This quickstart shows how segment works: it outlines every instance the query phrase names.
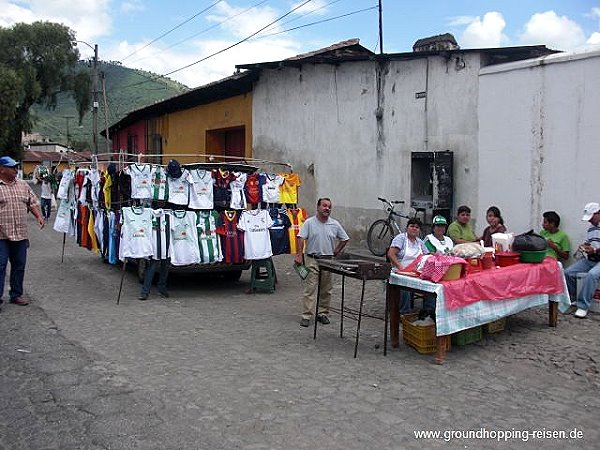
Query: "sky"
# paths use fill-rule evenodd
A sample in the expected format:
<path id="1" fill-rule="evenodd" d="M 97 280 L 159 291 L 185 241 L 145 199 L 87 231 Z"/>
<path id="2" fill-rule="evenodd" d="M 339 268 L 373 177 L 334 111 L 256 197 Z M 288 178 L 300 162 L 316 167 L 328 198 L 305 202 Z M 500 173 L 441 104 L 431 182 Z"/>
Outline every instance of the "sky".
<path id="1" fill-rule="evenodd" d="M 76 38 L 90 45 L 77 44 L 83 59 L 91 57 L 94 44 L 98 45 L 100 60 L 118 61 L 124 66 L 142 69 L 171 78 L 193 88 L 221 79 L 235 73 L 235 65 L 279 60 L 325 47 L 352 38 L 358 38 L 364 47 L 379 53 L 379 23 L 378 0 L 96 0 L 0 0 L 0 27 L 9 27 L 19 22 L 50 21 L 66 24 L 76 33 Z M 543 44 L 554 49 L 573 52 L 600 50 L 600 0 L 382 0 L 383 51 L 387 53 L 410 52 L 416 39 L 451 32 L 462 48 L 480 48 Z"/>

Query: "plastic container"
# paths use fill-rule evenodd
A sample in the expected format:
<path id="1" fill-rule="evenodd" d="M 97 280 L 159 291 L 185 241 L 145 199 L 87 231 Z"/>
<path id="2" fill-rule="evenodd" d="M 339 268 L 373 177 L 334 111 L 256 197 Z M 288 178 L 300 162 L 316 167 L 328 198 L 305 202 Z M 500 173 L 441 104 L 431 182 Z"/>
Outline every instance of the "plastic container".
<path id="1" fill-rule="evenodd" d="M 495 321 L 489 323 L 485 325 L 485 331 L 489 334 L 491 334 L 499 332 L 504 331 L 506 324 L 506 318 L 502 318 Z"/>
<path id="2" fill-rule="evenodd" d="M 479 272 L 483 270 L 482 259 L 480 258 L 465 258 L 468 264 L 467 271 L 467 273 L 474 273 Z"/>
<path id="3" fill-rule="evenodd" d="M 452 345 L 463 346 L 480 341 L 481 341 L 482 337 L 482 329 L 481 325 L 476 327 L 472 328 L 461 331 L 452 335 Z"/>
<path id="4" fill-rule="evenodd" d="M 541 263 L 544 259 L 546 254 L 546 250 L 539 251 L 520 251 L 520 261 L 526 263 Z"/>
<path id="5" fill-rule="evenodd" d="M 418 319 L 418 314 L 407 314 L 402 316 L 402 328 L 403 342 L 408 345 L 414 348 L 421 354 L 428 354 L 435 353 L 437 349 L 436 329 L 435 324 L 424 326 L 413 325 L 413 322 Z M 450 349 L 450 339 L 446 339 L 447 345 L 446 351 Z"/>
<path id="6" fill-rule="evenodd" d="M 520 262 L 520 254 L 517 252 L 508 251 L 510 252 L 496 252 L 495 257 L 495 261 L 498 266 L 503 267 L 511 266 Z"/>
<path id="7" fill-rule="evenodd" d="M 485 252 L 482 258 L 482 266 L 483 270 L 487 270 L 495 268 L 495 266 L 493 254 L 493 248 L 485 248 Z"/>
<path id="8" fill-rule="evenodd" d="M 444 275 L 442 279 L 442 281 L 448 281 L 460 279 L 462 271 L 462 267 L 463 265 L 459 263 L 455 264 L 452 264 Z"/>

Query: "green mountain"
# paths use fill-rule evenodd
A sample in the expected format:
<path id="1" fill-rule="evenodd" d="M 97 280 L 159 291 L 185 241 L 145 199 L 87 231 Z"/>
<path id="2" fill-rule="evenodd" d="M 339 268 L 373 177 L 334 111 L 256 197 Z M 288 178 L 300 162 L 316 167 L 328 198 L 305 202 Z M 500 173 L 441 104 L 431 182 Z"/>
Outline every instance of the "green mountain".
<path id="1" fill-rule="evenodd" d="M 187 87 L 177 82 L 146 71 L 124 67 L 118 63 L 99 61 L 98 66 L 99 73 L 98 88 L 99 93 L 98 128 L 99 133 L 106 128 L 106 122 L 110 126 L 132 111 L 169 98 L 187 91 Z M 50 110 L 40 105 L 36 105 L 32 110 L 33 125 L 32 132 L 39 133 L 53 142 L 69 145 L 77 150 L 91 149 L 93 144 L 92 132 L 93 128 L 93 121 L 91 109 L 84 116 L 80 125 L 78 121 L 78 115 L 74 100 L 67 94 L 59 94 L 56 108 Z M 101 154 L 106 147 L 104 138 L 99 135 L 98 147 Z M 86 62 L 81 62 L 82 70 L 91 70 Z M 103 78 L 105 87 L 107 109 L 104 105 Z"/>

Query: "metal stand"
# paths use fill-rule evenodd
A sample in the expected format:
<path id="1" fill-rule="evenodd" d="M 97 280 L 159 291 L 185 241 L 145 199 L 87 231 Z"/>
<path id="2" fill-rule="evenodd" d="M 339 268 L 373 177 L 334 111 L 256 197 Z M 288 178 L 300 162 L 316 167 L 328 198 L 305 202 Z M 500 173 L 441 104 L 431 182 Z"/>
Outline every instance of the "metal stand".
<path id="1" fill-rule="evenodd" d="M 127 259 L 125 259 L 123 263 L 122 275 L 121 277 L 118 295 L 116 303 L 119 306 L 122 289 L 122 287 L 126 270 Z"/>

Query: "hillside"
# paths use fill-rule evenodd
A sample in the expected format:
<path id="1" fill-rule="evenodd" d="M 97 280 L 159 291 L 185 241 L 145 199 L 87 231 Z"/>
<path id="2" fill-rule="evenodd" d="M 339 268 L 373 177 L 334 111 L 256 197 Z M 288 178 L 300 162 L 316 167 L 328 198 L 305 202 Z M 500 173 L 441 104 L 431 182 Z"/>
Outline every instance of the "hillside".
<path id="1" fill-rule="evenodd" d="M 105 110 L 103 101 L 101 76 L 105 75 L 106 96 L 108 107 L 108 122 L 109 126 L 121 119 L 129 112 L 185 92 L 188 88 L 180 83 L 164 78 L 154 79 L 158 75 L 136 69 L 132 69 L 113 63 L 99 61 L 99 68 L 100 78 L 98 83 L 99 99 L 98 127 L 99 133 L 105 129 Z M 92 147 L 92 115 L 91 110 L 83 117 L 81 128 L 78 123 L 78 118 L 74 100 L 68 95 L 60 94 L 57 102 L 57 106 L 53 111 L 37 105 L 31 110 L 34 122 L 32 132 L 48 137 L 52 142 L 67 144 L 67 140 L 71 146 L 78 150 Z M 99 152 L 105 150 L 105 140 L 99 135 Z M 82 70 L 89 70 L 86 63 L 82 63 Z M 69 135 L 67 139 L 67 130 Z"/>

